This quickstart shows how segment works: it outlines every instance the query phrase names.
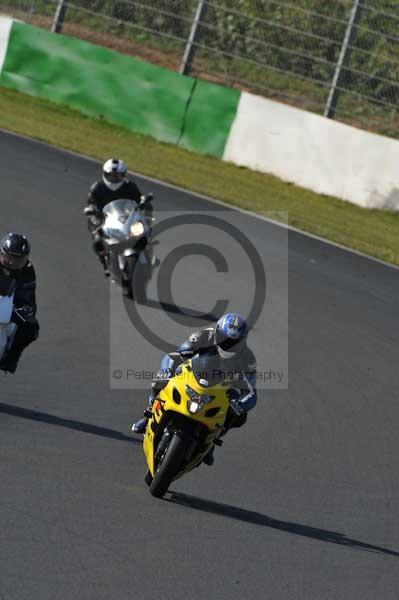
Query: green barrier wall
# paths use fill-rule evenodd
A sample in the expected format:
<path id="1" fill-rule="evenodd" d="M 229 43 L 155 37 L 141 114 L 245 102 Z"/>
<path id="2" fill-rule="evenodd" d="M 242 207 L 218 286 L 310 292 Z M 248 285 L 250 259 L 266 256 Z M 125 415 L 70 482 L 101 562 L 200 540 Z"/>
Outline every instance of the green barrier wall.
<path id="1" fill-rule="evenodd" d="M 237 108 L 240 92 L 182 76 L 176 73 L 74 38 L 51 33 L 29 25 L 13 22 L 8 48 L 0 80 L 0 85 L 55 102 L 65 104 L 90 116 L 99 117 L 135 132 L 150 135 L 159 140 L 181 145 L 191 150 L 218 156 L 222 156 L 227 137 Z"/>
<path id="2" fill-rule="evenodd" d="M 236 114 L 241 92 L 228 88 L 198 80 L 193 95 L 185 122 L 185 133 L 182 139 L 182 144 L 186 148 L 222 157 L 233 120 Z"/>

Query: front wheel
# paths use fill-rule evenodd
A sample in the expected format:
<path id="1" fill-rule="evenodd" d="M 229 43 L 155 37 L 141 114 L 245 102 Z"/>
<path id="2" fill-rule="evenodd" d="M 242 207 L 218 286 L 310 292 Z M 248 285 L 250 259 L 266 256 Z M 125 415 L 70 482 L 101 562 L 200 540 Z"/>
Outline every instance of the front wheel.
<path id="1" fill-rule="evenodd" d="M 160 459 L 155 471 L 153 479 L 150 485 L 150 493 L 156 497 L 162 497 L 167 491 L 171 483 L 178 472 L 184 460 L 187 446 L 186 440 L 174 433 L 171 440 Z"/>
<path id="2" fill-rule="evenodd" d="M 149 279 L 147 266 L 140 262 L 138 256 L 131 257 L 131 262 L 129 270 L 130 274 L 129 281 L 126 286 L 128 291 L 127 295 L 132 299 L 141 304 L 145 304 L 147 300 L 147 287 Z"/>

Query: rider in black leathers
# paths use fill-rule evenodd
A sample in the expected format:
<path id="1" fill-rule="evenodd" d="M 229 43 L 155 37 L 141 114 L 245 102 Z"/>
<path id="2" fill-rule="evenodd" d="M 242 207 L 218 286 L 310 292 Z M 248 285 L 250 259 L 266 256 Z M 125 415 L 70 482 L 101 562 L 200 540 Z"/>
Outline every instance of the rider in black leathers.
<path id="1" fill-rule="evenodd" d="M 9 289 L 11 284 L 14 288 L 14 308 L 12 320 L 18 327 L 11 348 L 0 362 L 0 369 L 10 373 L 15 373 L 22 352 L 27 346 L 38 338 L 39 332 L 39 324 L 36 318 L 36 277 L 33 265 L 29 260 L 30 246 L 25 236 L 14 233 L 9 233 L 0 240 L 0 291 Z"/>
<path id="2" fill-rule="evenodd" d="M 103 166 L 102 179 L 94 183 L 91 187 L 89 192 L 87 204 L 89 208 L 94 210 L 94 214 L 89 216 L 88 227 L 92 234 L 93 242 L 93 249 L 103 266 L 105 276 L 109 276 L 108 264 L 107 264 L 105 248 L 101 231 L 102 218 L 102 212 L 105 205 L 114 200 L 121 199 L 129 199 L 139 204 L 142 195 L 137 185 L 131 180 L 127 178 L 127 169 L 125 164 L 122 160 L 114 158 L 106 161 Z M 151 218 L 153 211 L 152 204 L 149 200 L 145 205 L 145 214 Z"/>

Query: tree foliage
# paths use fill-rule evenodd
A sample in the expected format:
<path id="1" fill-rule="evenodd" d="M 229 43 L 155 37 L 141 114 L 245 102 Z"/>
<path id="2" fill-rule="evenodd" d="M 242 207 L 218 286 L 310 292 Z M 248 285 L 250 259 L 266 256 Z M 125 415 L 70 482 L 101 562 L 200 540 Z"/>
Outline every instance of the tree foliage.
<path id="1" fill-rule="evenodd" d="M 354 0 L 206 0 L 197 38 L 198 47 L 197 58 L 203 71 L 216 65 L 214 71 L 223 70 L 232 80 L 244 72 L 251 81 L 264 70 L 264 78 L 281 75 L 282 81 L 305 82 L 316 82 L 326 94 L 333 77 Z M 375 101 L 397 106 L 399 99 L 399 0 L 362 0 L 363 9 L 345 72 L 344 87 L 354 95 L 360 94 Z M 134 34 L 144 42 L 150 43 L 149 35 L 155 36 L 162 45 L 162 40 L 181 40 L 182 50 L 189 35 L 198 0 L 74 0 L 68 12 L 68 22 L 78 17 L 82 21 L 94 13 L 108 23 L 129 23 Z M 13 6 L 34 7 L 37 14 L 41 12 L 47 14 L 55 9 L 54 0 L 13 0 Z"/>

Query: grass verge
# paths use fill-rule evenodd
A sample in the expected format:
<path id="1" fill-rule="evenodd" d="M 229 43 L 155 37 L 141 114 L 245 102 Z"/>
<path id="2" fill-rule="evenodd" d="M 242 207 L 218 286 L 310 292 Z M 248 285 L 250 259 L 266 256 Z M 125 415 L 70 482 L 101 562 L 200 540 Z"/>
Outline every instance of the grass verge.
<path id="1" fill-rule="evenodd" d="M 394 264 L 399 265 L 399 216 L 392 211 L 364 209 L 332 197 L 324 196 L 282 181 L 276 177 L 259 173 L 227 163 L 211 157 L 195 154 L 168 144 L 160 143 L 151 138 L 134 134 L 98 119 L 92 119 L 68 108 L 0 87 L 0 128 L 29 136 L 56 146 L 84 154 L 102 161 L 112 155 L 121 156 L 133 170 L 224 201 L 236 206 L 262 214 L 276 213 L 274 218 L 278 219 L 278 210 L 287 212 L 290 225 Z"/>

